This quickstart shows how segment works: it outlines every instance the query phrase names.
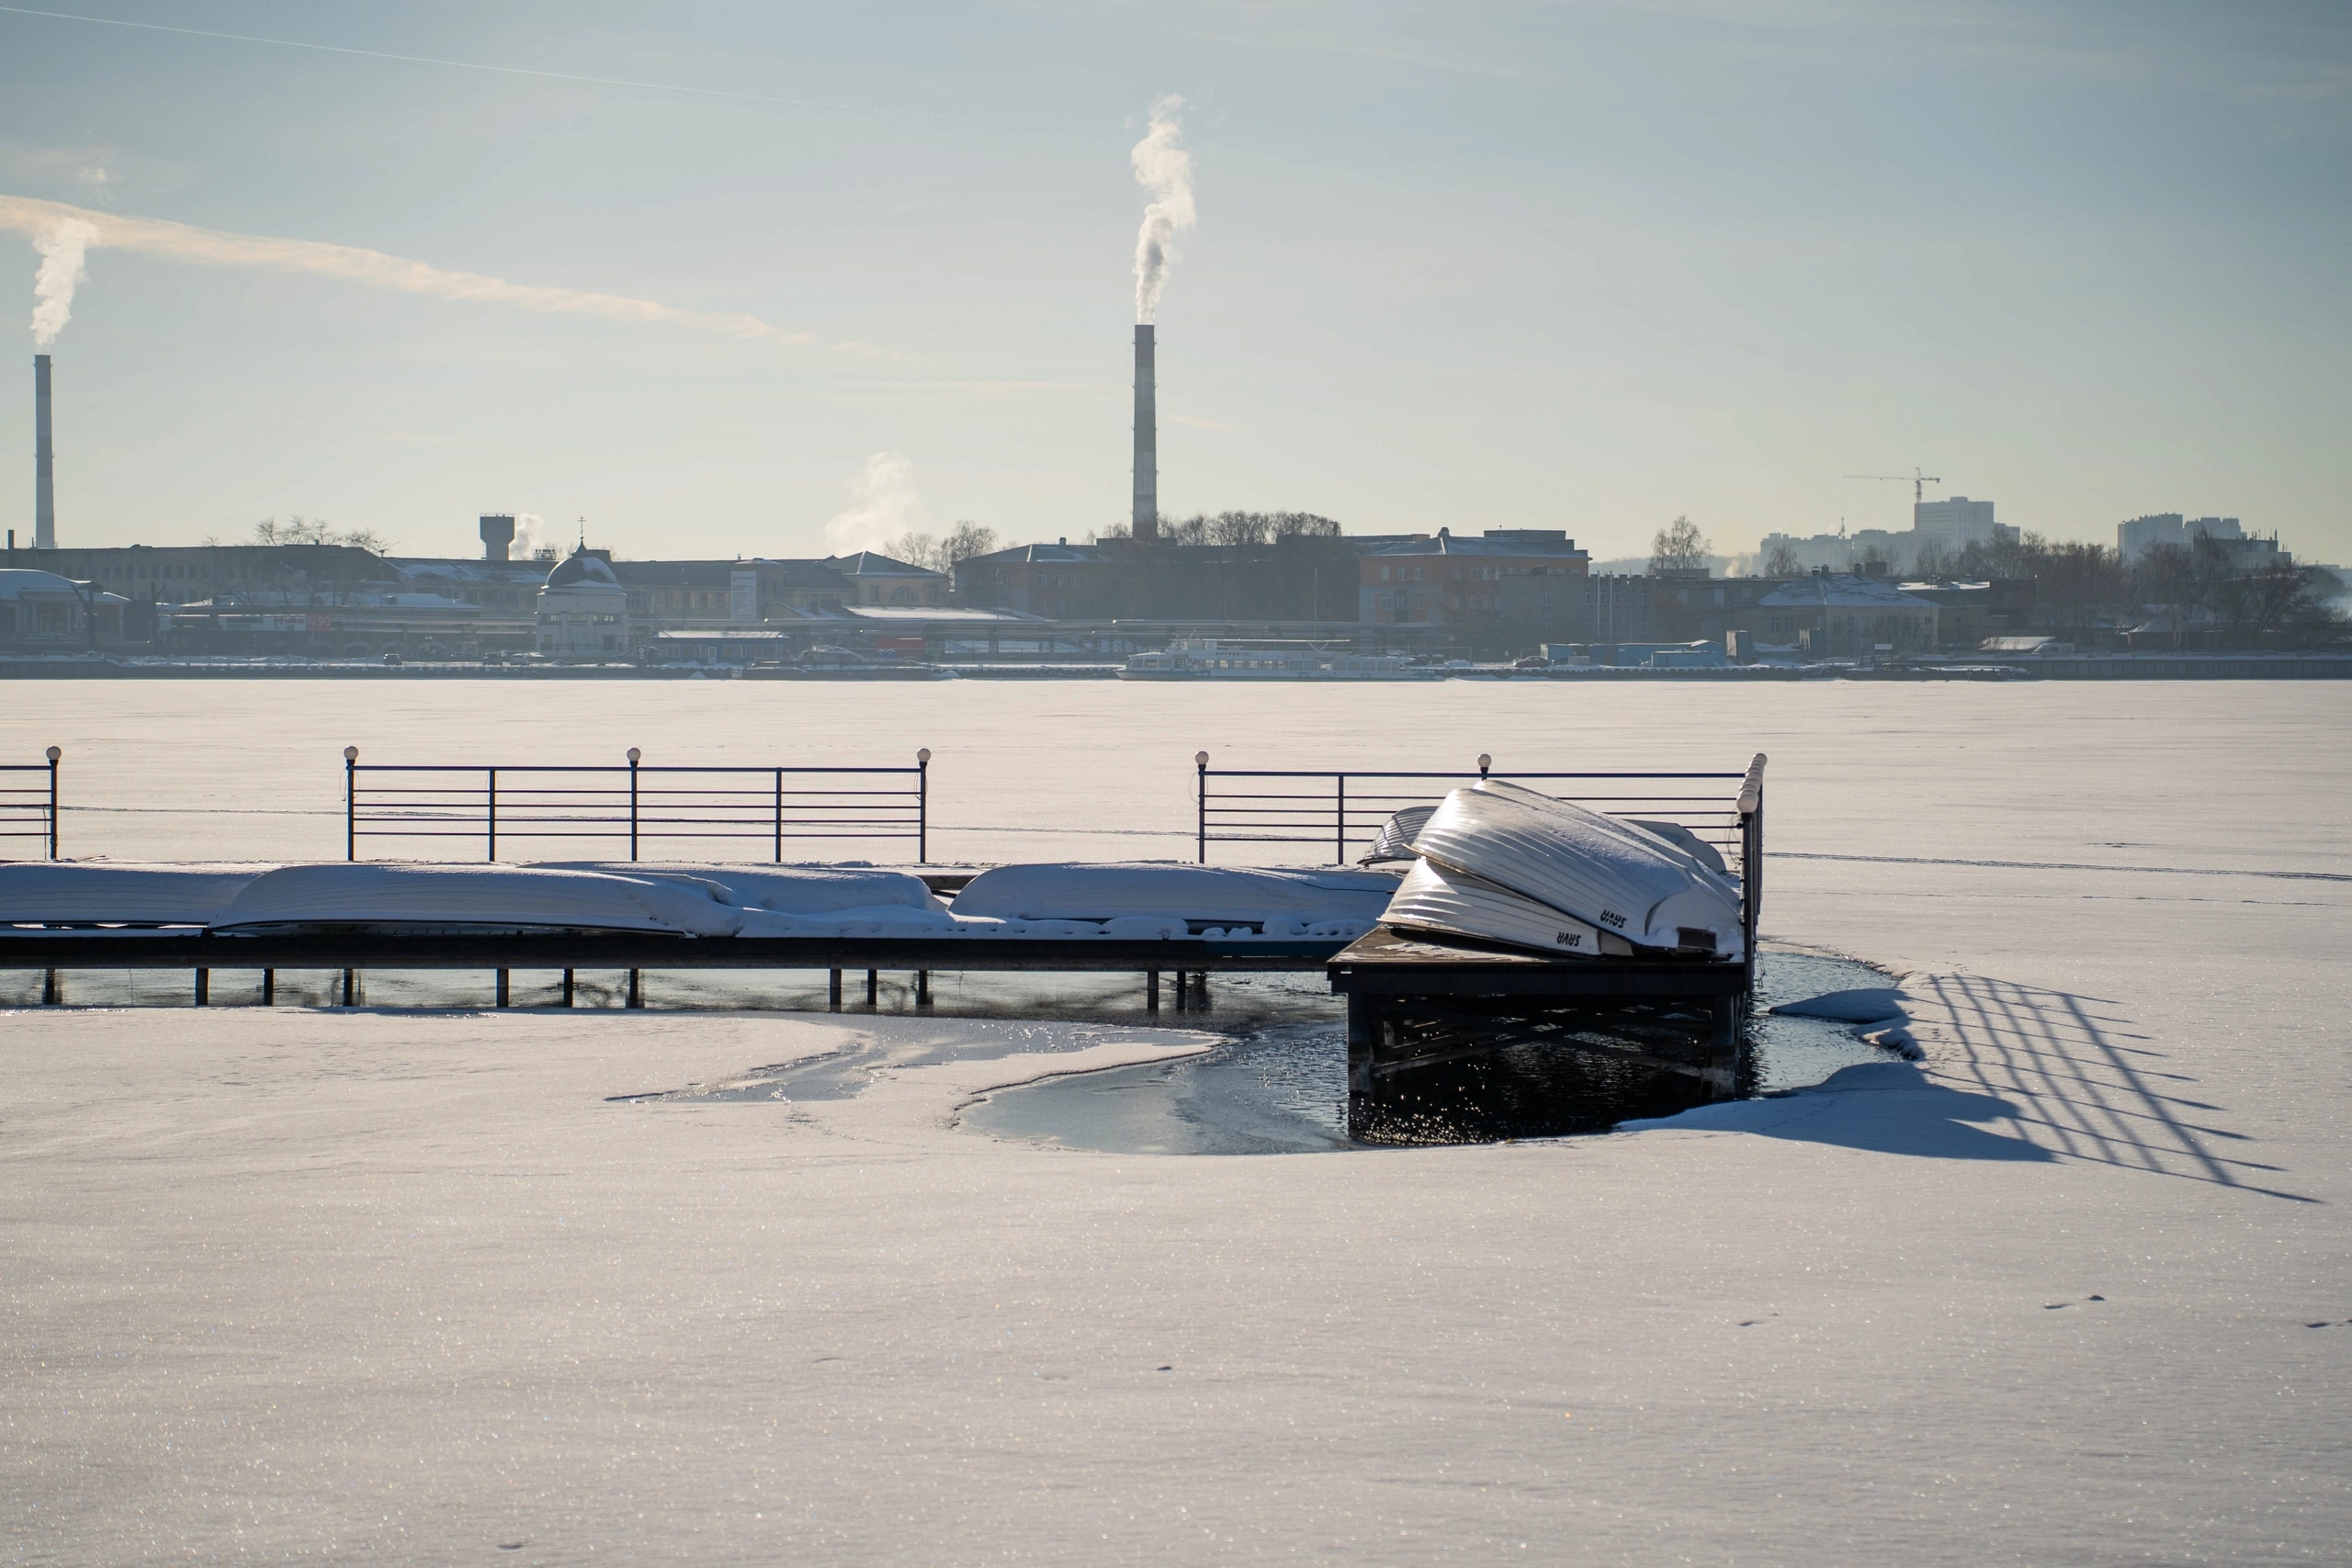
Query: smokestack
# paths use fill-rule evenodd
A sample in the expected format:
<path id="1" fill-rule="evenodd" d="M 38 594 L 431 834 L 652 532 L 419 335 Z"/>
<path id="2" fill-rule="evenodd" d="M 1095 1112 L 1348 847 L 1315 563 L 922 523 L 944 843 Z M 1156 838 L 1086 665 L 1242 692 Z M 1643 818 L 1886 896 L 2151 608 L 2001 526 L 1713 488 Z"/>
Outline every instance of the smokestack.
<path id="1" fill-rule="evenodd" d="M 34 548 L 54 549 L 54 481 L 51 423 L 51 357 L 45 353 L 34 356 L 36 430 L 36 495 Z"/>
<path id="2" fill-rule="evenodd" d="M 485 560 L 504 562 L 510 559 L 510 549 L 516 532 L 516 519 L 512 514 L 486 514 L 480 517 L 480 535 L 483 544 Z"/>
<path id="3" fill-rule="evenodd" d="M 1155 328 L 1148 321 L 1135 326 L 1135 386 L 1133 508 L 1130 535 L 1137 543 L 1156 543 L 1158 519 L 1156 436 Z"/>

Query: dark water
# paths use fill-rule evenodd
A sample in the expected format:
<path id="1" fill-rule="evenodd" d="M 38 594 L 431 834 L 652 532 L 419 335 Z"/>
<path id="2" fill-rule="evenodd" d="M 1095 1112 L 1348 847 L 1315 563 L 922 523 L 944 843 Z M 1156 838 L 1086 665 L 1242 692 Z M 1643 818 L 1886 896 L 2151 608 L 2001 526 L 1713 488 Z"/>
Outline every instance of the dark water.
<path id="1" fill-rule="evenodd" d="M 1285 1018 L 1260 994 L 1256 1019 L 1227 1019 L 1224 987 L 1196 1021 L 1230 1034 L 1203 1057 L 1042 1080 L 999 1092 L 966 1110 L 963 1124 L 998 1136 L 1117 1152 L 1213 1155 L 1319 1152 L 1384 1144 L 1461 1143 L 1599 1131 L 1625 1120 L 1674 1113 L 1703 1101 L 1686 1077 L 1551 1044 L 1533 1043 L 1396 1076 L 1351 1137 L 1343 1032 L 1339 1018 Z M 1845 1065 L 1891 1059 L 1842 1023 L 1770 1015 L 1770 1006 L 1832 991 L 1886 985 L 1885 974 L 1852 961 L 1800 952 L 1768 950 L 1759 956 L 1758 1008 L 1749 1026 L 1750 1094 L 1777 1092 L 1818 1083 Z"/>

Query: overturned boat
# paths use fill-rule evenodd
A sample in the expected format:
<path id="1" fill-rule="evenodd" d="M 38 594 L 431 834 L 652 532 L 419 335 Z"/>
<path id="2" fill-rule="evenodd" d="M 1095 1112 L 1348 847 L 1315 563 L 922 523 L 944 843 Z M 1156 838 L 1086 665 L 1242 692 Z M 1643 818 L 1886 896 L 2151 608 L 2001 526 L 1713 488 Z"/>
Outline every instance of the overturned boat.
<path id="1" fill-rule="evenodd" d="M 1620 819 L 1499 780 L 1453 791 L 1420 825 L 1399 824 L 1389 854 L 1417 859 L 1383 916 L 1383 923 L 1399 931 L 1495 942 L 1567 956 L 1659 956 L 1736 962 L 1747 957 L 1742 891 L 1716 851 L 1680 825 Z"/>

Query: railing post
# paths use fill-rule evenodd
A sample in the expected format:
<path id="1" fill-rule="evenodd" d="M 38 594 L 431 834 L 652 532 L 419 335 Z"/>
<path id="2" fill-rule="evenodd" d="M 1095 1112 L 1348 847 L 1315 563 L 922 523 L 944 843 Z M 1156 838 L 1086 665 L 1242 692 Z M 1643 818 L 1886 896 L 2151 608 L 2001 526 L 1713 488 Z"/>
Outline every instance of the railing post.
<path id="1" fill-rule="evenodd" d="M 343 750 L 346 771 L 346 861 L 356 861 L 356 761 L 359 750 L 355 746 L 347 746 Z"/>
<path id="2" fill-rule="evenodd" d="M 774 800 L 775 804 L 773 860 L 776 863 L 781 863 L 781 851 L 783 818 L 782 795 L 782 770 L 780 766 L 774 771 Z"/>
<path id="3" fill-rule="evenodd" d="M 1346 864 L 1345 845 L 1346 818 L 1346 773 L 1340 773 L 1334 775 L 1337 783 L 1336 798 L 1336 850 L 1334 865 Z"/>
<path id="4" fill-rule="evenodd" d="M 59 859 L 60 822 L 59 773 L 62 749 L 51 744 L 46 750 L 49 773 L 48 858 L 53 861 Z"/>
<path id="5" fill-rule="evenodd" d="M 1197 794 L 1197 856 L 1199 863 L 1206 863 L 1206 774 L 1209 754 L 1204 750 L 1195 753 Z"/>
<path id="6" fill-rule="evenodd" d="M 918 773 L 918 863 L 927 863 L 927 809 L 928 763 L 931 759 L 931 750 L 927 747 L 919 749 L 917 753 Z"/>
<path id="7" fill-rule="evenodd" d="M 1754 757 L 1736 804 L 1741 818 L 1742 856 L 1741 885 L 1749 988 L 1753 989 L 1756 966 L 1756 944 L 1760 920 L 1764 823 L 1763 776 L 1767 757 L 1759 753 Z"/>
<path id="8" fill-rule="evenodd" d="M 639 748 L 631 747 L 626 751 L 629 772 L 629 861 L 634 863 L 639 858 L 639 773 L 641 753 Z"/>
<path id="9" fill-rule="evenodd" d="M 497 768 L 487 768 L 487 860 L 492 863 L 496 859 Z"/>

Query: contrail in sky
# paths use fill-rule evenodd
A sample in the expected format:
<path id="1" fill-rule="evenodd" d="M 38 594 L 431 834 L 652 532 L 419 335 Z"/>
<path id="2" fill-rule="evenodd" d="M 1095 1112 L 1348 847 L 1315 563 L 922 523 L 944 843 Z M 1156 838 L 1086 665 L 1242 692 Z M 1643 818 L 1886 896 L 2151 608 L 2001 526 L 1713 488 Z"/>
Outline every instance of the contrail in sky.
<path id="1" fill-rule="evenodd" d="M 161 220 L 123 217 L 33 198 L 0 195 L 0 228 L 29 233 L 45 256 L 41 276 L 46 281 L 59 254 L 60 234 L 87 229 L 81 241 L 90 248 L 124 250 L 186 263 L 302 274 L 334 278 L 367 287 L 458 300 L 501 303 L 539 312 L 579 314 L 614 321 L 676 326 L 746 340 L 800 345 L 814 341 L 809 333 L 785 331 L 751 315 L 697 312 L 628 297 L 513 283 L 492 276 L 447 270 L 376 251 L 290 239 L 233 233 Z M 62 327 L 72 292 L 68 284 L 55 323 Z"/>
<path id="2" fill-rule="evenodd" d="M 538 69 L 402 54 L 380 51 L 172 26 L 163 24 L 0 6 L 0 13 L 343 55 L 589 85 L 610 85 L 788 106 L 858 109 L 868 106 L 756 94 L 697 86 L 605 77 Z M 921 112 L 891 110 L 895 113 Z"/>
<path id="3" fill-rule="evenodd" d="M 1153 193 L 1138 233 L 1136 255 L 1136 321 L 1152 322 L 1174 255 L 1174 236 L 1194 226 L 1196 216 L 1192 191 L 1190 153 L 1180 146 L 1181 126 L 1174 117 L 1185 100 L 1172 94 L 1153 104 L 1148 135 L 1130 151 L 1136 179 Z"/>

